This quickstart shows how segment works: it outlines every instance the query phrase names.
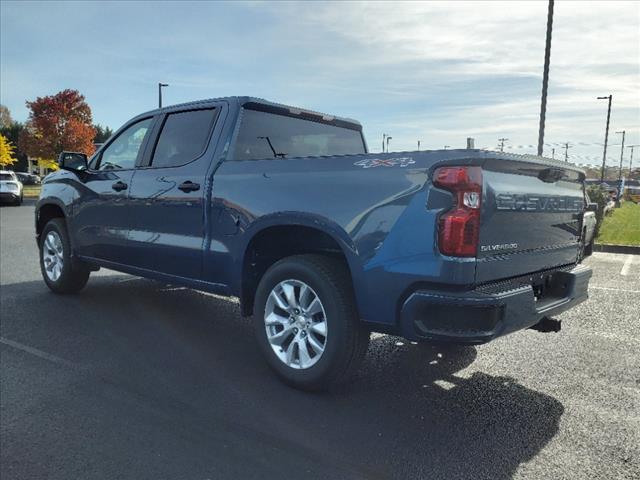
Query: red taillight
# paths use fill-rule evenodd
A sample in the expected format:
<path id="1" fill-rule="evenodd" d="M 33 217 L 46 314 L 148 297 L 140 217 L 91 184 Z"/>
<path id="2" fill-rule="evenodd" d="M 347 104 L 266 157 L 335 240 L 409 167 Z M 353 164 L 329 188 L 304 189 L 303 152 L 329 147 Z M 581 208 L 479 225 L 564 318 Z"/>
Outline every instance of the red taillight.
<path id="1" fill-rule="evenodd" d="M 480 167 L 468 166 L 470 167 L 441 167 L 436 170 L 434 176 L 434 183 L 437 187 L 445 189 L 454 194 L 456 203 L 454 207 L 440 217 L 438 235 L 440 252 L 449 256 L 472 257 L 476 256 L 477 252 L 479 236 L 480 214 L 482 187 L 482 172 Z"/>

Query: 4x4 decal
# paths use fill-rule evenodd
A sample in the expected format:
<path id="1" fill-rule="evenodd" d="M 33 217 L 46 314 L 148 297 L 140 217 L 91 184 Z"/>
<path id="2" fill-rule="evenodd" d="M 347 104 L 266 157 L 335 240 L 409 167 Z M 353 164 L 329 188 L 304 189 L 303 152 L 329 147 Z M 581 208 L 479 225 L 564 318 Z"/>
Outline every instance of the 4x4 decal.
<path id="1" fill-rule="evenodd" d="M 397 157 L 399 158 L 379 159 L 366 159 L 355 162 L 354 165 L 359 166 L 363 168 L 373 168 L 382 166 L 385 167 L 394 167 L 392 166 L 406 167 L 411 164 L 415 164 L 415 160 L 410 157 Z"/>

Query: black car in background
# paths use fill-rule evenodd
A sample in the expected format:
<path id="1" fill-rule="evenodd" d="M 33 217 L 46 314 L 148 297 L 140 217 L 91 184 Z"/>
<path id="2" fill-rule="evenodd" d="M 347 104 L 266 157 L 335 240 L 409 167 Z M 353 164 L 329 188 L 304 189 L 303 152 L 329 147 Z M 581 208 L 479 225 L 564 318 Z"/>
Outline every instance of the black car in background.
<path id="1" fill-rule="evenodd" d="M 32 174 L 25 172 L 15 172 L 16 176 L 17 176 L 19 181 L 24 185 L 40 185 L 41 183 L 41 179 L 38 175 Z"/>

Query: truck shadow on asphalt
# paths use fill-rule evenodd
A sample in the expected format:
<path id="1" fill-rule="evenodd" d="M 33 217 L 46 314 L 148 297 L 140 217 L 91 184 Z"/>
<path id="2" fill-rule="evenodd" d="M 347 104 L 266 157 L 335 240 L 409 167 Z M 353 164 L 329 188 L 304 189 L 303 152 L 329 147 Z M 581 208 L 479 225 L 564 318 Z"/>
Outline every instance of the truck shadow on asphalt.
<path id="1" fill-rule="evenodd" d="M 101 459 L 83 458 L 82 436 L 102 434 L 88 429 L 103 428 L 122 433 L 120 449 L 135 451 L 136 459 L 150 470 L 185 478 L 185 471 L 203 478 L 210 474 L 199 456 L 210 455 L 208 466 L 218 472 L 235 471 L 238 478 L 271 478 L 285 463 L 302 462 L 301 478 L 459 478 L 490 479 L 511 478 L 520 465 L 534 458 L 556 434 L 564 406 L 551 396 L 523 387 L 515 379 L 468 369 L 478 354 L 476 347 L 446 348 L 414 344 L 391 336 L 375 336 L 359 376 L 352 384 L 333 393 L 305 394 L 282 385 L 263 362 L 254 340 L 251 322 L 240 317 L 237 303 L 225 299 L 132 277 L 118 275 L 93 277 L 84 291 L 76 296 L 53 296 L 40 281 L 2 286 L 2 336 L 78 365 L 68 395 L 91 404 L 97 427 L 71 413 L 64 427 L 74 433 L 78 445 L 68 445 L 75 462 L 84 461 L 99 469 Z M 151 422 L 171 439 L 170 454 L 160 458 L 155 438 L 149 438 L 145 424 Z M 52 432 L 38 432 L 43 458 L 51 458 Z M 241 460 L 230 452 L 236 444 L 250 450 Z M 31 461 L 37 463 L 38 453 L 30 452 Z"/>

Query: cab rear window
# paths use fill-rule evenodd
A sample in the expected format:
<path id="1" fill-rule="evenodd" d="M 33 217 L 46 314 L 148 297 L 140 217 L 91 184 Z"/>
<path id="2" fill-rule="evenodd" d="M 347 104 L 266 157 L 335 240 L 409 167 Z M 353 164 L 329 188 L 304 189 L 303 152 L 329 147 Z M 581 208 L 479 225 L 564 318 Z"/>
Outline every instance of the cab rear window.
<path id="1" fill-rule="evenodd" d="M 289 116 L 249 109 L 244 109 L 235 148 L 234 155 L 234 160 L 246 160 L 319 156 L 328 156 L 358 154 L 366 153 L 361 131 Z"/>

